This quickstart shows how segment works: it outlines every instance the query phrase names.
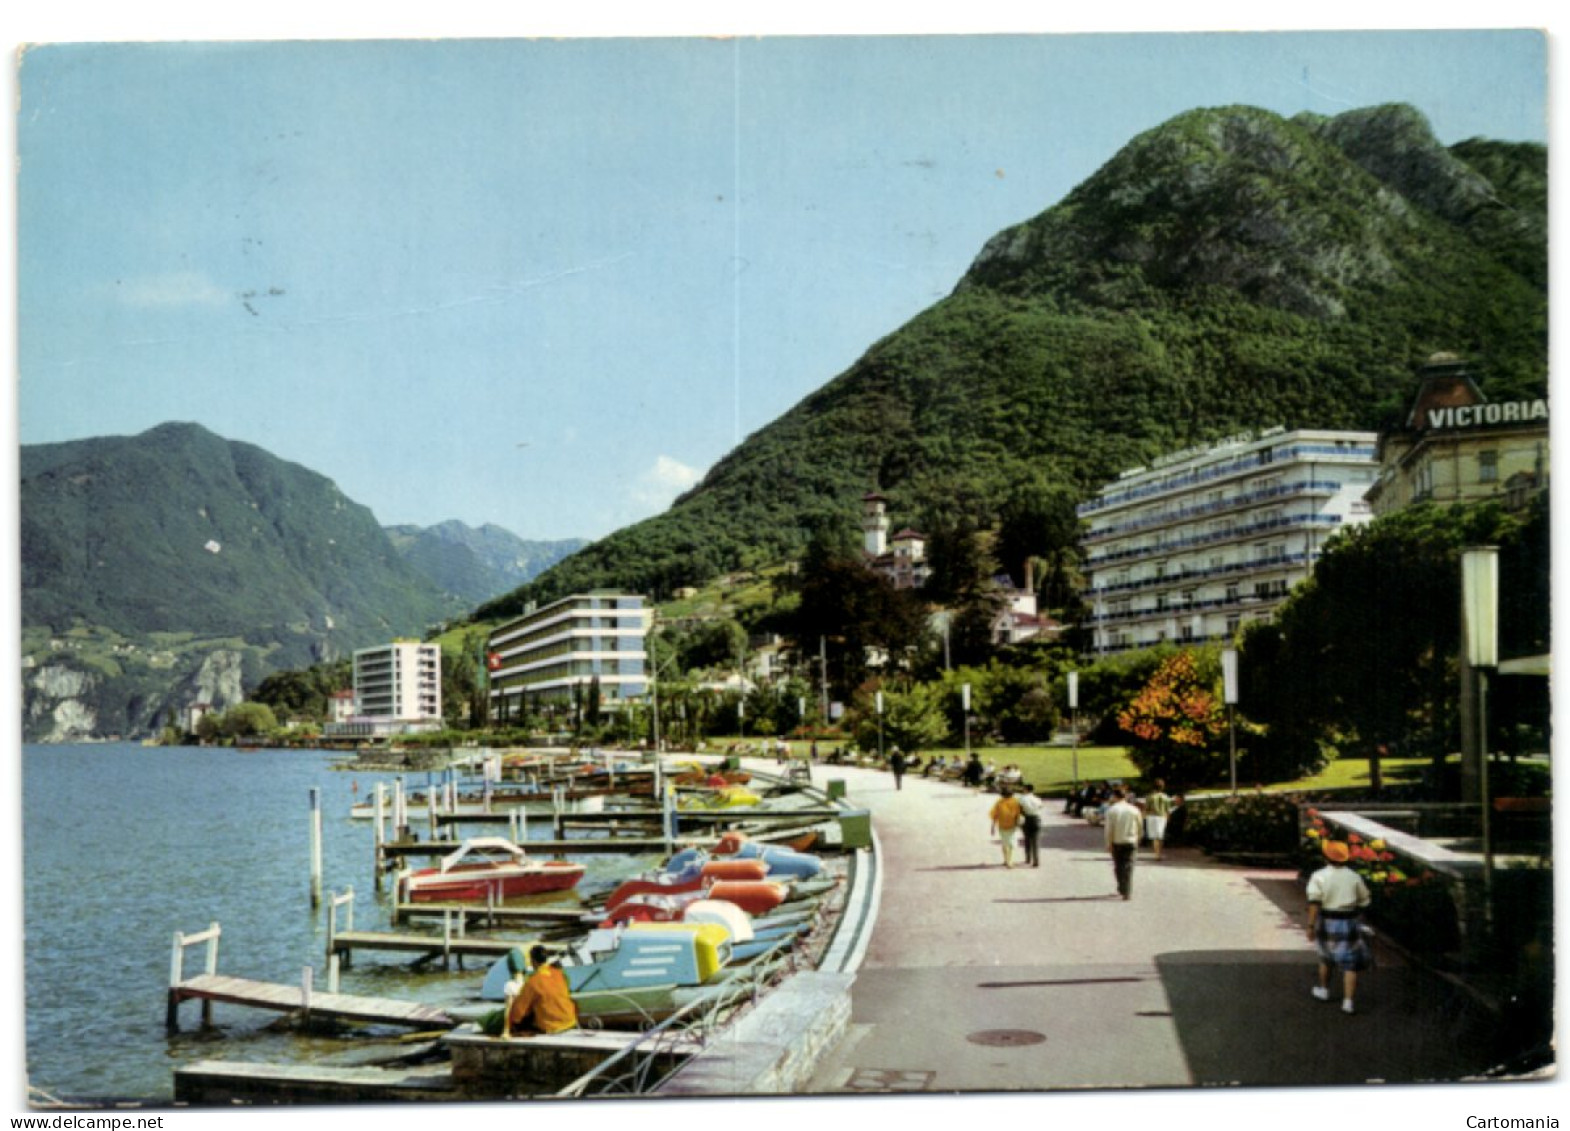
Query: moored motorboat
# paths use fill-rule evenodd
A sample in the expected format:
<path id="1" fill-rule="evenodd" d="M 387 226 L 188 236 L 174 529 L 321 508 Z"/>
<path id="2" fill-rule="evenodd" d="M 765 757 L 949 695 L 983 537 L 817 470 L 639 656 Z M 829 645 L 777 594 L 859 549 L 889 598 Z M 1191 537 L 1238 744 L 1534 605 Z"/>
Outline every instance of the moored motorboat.
<path id="1" fill-rule="evenodd" d="M 533 859 L 519 846 L 501 837 L 478 837 L 465 840 L 460 848 L 442 858 L 438 866 L 414 871 L 404 878 L 406 898 L 413 902 L 453 901 L 460 902 L 508 898 L 572 889 L 581 879 L 585 870 L 584 864 L 566 861 Z"/>

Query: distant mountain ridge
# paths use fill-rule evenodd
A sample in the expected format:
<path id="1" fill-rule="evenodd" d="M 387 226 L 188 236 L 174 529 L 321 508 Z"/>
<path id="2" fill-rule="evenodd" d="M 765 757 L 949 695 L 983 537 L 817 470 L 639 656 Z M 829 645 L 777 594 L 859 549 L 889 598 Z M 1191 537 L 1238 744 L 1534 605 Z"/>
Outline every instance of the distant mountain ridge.
<path id="1" fill-rule="evenodd" d="M 871 347 L 856 363 L 730 452 L 666 512 L 599 540 L 513 593 L 480 607 L 477 618 L 510 614 L 525 604 L 600 585 L 623 586 L 660 597 L 720 573 L 798 554 L 819 523 L 856 530 L 858 499 L 872 487 L 886 495 L 895 523 L 924 527 L 961 517 L 988 524 L 1024 489 L 1081 499 L 1119 471 L 1176 449 L 1259 426 L 1375 429 L 1409 399 L 1419 363 L 1441 349 L 1469 357 L 1492 400 L 1547 393 L 1547 151 L 1540 145 L 1474 139 L 1446 148 L 1416 109 L 1395 105 L 1292 118 L 1239 106 L 1189 111 L 1137 137 L 1061 202 L 989 239 L 952 293 Z"/>
<path id="2" fill-rule="evenodd" d="M 142 433 L 21 448 L 21 606 L 24 634 L 24 734 L 32 741 L 151 733 L 194 701 L 225 709 L 270 670 L 304 667 L 400 636 L 416 636 L 483 599 L 427 572 L 430 563 L 396 546 L 451 540 L 465 549 L 495 594 L 552 551 L 530 547 L 495 526 L 472 532 L 460 524 L 445 524 L 430 535 L 389 536 L 368 508 L 348 498 L 326 477 L 246 443 L 223 439 L 197 424 L 167 423 Z"/>
<path id="3" fill-rule="evenodd" d="M 583 539 L 527 541 L 501 527 L 488 523 L 476 528 L 454 519 L 433 526 L 397 525 L 385 528 L 394 546 L 406 562 L 463 603 L 465 609 L 478 605 L 526 582 L 587 544 Z"/>

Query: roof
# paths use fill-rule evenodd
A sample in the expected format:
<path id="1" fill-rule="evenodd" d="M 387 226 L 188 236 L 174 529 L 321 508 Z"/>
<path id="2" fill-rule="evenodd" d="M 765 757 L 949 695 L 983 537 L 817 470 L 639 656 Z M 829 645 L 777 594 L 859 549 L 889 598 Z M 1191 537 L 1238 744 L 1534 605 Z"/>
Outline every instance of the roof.
<path id="1" fill-rule="evenodd" d="M 926 540 L 927 536 L 916 531 L 911 528 L 906 527 L 891 537 L 891 541 L 896 541 L 917 539 Z"/>

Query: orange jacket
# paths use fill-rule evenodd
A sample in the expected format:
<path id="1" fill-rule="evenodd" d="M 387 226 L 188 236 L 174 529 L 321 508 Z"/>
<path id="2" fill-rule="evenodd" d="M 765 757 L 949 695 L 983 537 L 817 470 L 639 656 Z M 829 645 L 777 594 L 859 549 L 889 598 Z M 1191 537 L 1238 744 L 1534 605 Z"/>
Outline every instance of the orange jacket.
<path id="1" fill-rule="evenodd" d="M 533 1029 L 545 1033 L 561 1032 L 577 1027 L 577 1012 L 570 996 L 566 974 L 558 967 L 548 964 L 539 968 L 529 977 L 512 1002 L 507 1015 L 507 1032 Z"/>

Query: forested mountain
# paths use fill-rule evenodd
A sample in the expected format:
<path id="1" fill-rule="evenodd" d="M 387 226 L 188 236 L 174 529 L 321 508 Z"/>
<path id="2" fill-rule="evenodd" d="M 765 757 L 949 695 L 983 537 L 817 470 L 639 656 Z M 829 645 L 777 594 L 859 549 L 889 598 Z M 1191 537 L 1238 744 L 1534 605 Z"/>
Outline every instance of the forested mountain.
<path id="1" fill-rule="evenodd" d="M 1140 136 L 1057 205 L 991 239 L 950 295 L 874 345 L 852 367 L 743 442 L 665 513 L 602 539 L 476 615 L 492 616 L 595 585 L 620 585 L 659 596 L 732 568 L 795 555 L 823 519 L 854 529 L 860 495 L 879 488 L 897 524 L 934 525 L 964 517 L 988 524 L 1025 490 L 1083 498 L 1116 472 L 1177 448 L 1257 426 L 1376 428 L 1407 402 L 1419 363 L 1440 349 L 1468 356 L 1492 400 L 1544 394 L 1547 382 L 1546 154 L 1542 146 L 1472 139 L 1447 149 L 1410 106 L 1382 106 L 1327 118 L 1305 115 L 1290 119 L 1246 106 L 1190 111 Z"/>
<path id="2" fill-rule="evenodd" d="M 194 424 L 165 424 L 136 436 L 99 438 L 21 448 L 21 608 L 24 633 L 24 731 L 32 739 L 145 733 L 191 701 L 230 706 L 265 670 L 306 665 L 401 635 L 419 635 L 459 606 L 404 560 L 369 510 L 344 496 L 329 479 L 248 444 L 228 441 Z"/>
<path id="3" fill-rule="evenodd" d="M 587 544 L 581 539 L 526 541 L 500 527 L 486 523 L 477 529 L 455 519 L 428 527 L 401 525 L 385 528 L 395 548 L 408 563 L 444 591 L 460 599 L 466 609 L 504 593 L 529 580 Z"/>

